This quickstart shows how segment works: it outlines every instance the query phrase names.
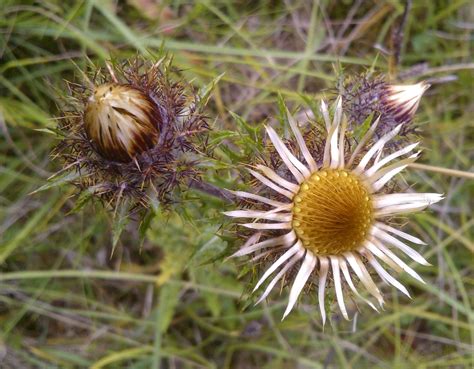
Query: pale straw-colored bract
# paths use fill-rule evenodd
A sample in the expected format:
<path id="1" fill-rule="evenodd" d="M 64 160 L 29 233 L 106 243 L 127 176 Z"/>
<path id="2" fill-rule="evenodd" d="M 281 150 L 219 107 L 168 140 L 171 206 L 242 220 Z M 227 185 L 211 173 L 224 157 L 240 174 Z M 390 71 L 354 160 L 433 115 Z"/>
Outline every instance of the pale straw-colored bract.
<path id="1" fill-rule="evenodd" d="M 430 86 L 427 82 L 423 82 L 411 85 L 388 85 L 386 89 L 386 99 L 385 103 L 387 112 L 390 112 L 397 121 L 402 122 L 410 122 L 417 110 L 422 96 Z"/>
<path id="2" fill-rule="evenodd" d="M 442 195 L 434 193 L 386 193 L 386 184 L 418 157 L 419 152 L 411 154 L 419 143 L 410 144 L 384 157 L 384 147 L 400 131 L 400 125 L 373 142 L 374 132 L 379 121 L 374 122 L 350 154 L 345 153 L 346 130 L 347 124 L 343 116 L 341 97 L 335 103 L 334 116 L 332 122 L 326 104 L 322 100 L 321 109 L 327 132 L 323 159 L 318 161 L 312 156 L 294 119 L 287 110 L 288 121 L 301 155 L 295 155 L 284 143 L 272 127 L 266 127 L 269 138 L 293 178 L 284 178 L 273 169 L 260 165 L 250 172 L 256 179 L 279 195 L 272 198 L 241 191 L 233 192 L 239 197 L 261 203 L 265 210 L 240 210 L 225 212 L 229 217 L 254 219 L 255 222 L 240 224 L 257 232 L 232 256 L 256 255 L 254 259 L 274 256 L 273 261 L 256 285 L 254 291 L 260 288 L 265 281 L 269 282 L 257 303 L 261 302 L 284 276 L 292 276 L 291 270 L 297 270 L 290 290 L 288 304 L 283 319 L 291 312 L 306 284 L 310 281 L 318 285 L 318 298 L 323 324 L 326 320 L 325 297 L 326 282 L 333 281 L 337 302 L 344 318 L 349 319 L 344 299 L 343 288 L 348 287 L 352 293 L 376 310 L 376 305 L 361 295 L 356 288 L 356 278 L 376 300 L 380 307 L 385 302 L 380 291 L 367 269 L 368 264 L 387 283 L 409 296 L 407 289 L 385 269 L 382 263 L 398 272 L 404 271 L 417 280 L 423 282 L 420 276 L 396 254 L 401 253 L 420 264 L 429 265 L 422 255 L 408 244 L 423 245 L 423 241 L 388 224 L 392 217 L 421 210 L 442 199 Z M 276 236 L 264 239 L 265 232 L 282 232 Z"/>

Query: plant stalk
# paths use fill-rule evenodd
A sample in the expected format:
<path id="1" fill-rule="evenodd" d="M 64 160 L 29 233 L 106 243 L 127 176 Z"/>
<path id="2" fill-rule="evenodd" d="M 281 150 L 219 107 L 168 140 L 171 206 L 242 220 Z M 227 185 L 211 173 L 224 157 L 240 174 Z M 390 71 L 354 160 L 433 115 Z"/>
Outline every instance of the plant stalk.
<path id="1" fill-rule="evenodd" d="M 437 173 L 439 173 L 450 176 L 460 177 L 470 179 L 474 179 L 474 173 L 472 172 L 463 171 L 459 170 L 440 167 L 423 164 L 417 163 L 412 163 L 408 165 L 410 167 L 417 170 L 429 171 Z"/>

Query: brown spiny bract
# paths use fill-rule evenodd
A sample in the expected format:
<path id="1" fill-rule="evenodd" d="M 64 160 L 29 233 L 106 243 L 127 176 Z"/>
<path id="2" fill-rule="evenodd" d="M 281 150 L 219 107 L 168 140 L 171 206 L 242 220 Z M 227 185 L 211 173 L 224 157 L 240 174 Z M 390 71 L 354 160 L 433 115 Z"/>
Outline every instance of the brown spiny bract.
<path id="1" fill-rule="evenodd" d="M 411 85 L 392 85 L 386 82 L 382 76 L 359 75 L 352 78 L 341 86 L 341 93 L 343 101 L 343 106 L 349 121 L 353 126 L 362 124 L 372 113 L 377 119 L 380 115 L 380 123 L 375 132 L 377 136 L 381 136 L 401 123 L 403 125 L 399 135 L 404 136 L 413 131 L 412 122 L 422 96 L 429 87 L 429 84 L 422 82 Z"/>
<path id="2" fill-rule="evenodd" d="M 59 173 L 72 173 L 72 181 L 86 198 L 95 197 L 115 208 L 126 200 L 131 207 L 146 208 L 154 204 L 178 201 L 179 191 L 200 178 L 200 164 L 202 160 L 200 153 L 204 151 L 209 127 L 201 111 L 203 104 L 190 86 L 181 79 L 178 71 L 172 68 L 167 58 L 152 63 L 137 57 L 130 61 L 109 66 L 106 74 L 100 68 L 84 86 L 70 83 L 70 97 L 66 100 L 63 117 L 57 129 L 62 139 L 53 152 L 53 157 L 62 160 L 63 168 Z"/>

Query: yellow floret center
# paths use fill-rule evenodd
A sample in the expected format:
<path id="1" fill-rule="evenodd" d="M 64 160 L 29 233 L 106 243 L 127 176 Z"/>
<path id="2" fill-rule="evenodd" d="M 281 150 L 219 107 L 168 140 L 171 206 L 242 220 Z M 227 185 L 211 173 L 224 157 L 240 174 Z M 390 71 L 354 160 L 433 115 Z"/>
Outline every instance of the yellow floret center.
<path id="1" fill-rule="evenodd" d="M 357 250 L 366 239 L 370 228 L 373 222 L 373 206 L 371 196 L 366 186 L 359 177 L 351 172 L 341 169 L 325 169 L 316 172 L 301 185 L 299 191 L 293 199 L 293 216 L 292 225 L 299 239 L 305 248 L 317 255 L 337 255 L 349 251 Z"/>

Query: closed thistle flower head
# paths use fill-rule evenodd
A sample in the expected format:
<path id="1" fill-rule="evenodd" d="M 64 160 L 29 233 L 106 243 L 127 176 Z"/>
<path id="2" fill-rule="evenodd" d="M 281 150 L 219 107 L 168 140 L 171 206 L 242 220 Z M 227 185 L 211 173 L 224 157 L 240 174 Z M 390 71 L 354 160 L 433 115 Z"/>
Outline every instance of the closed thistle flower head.
<path id="1" fill-rule="evenodd" d="M 361 125 L 372 113 L 376 116 L 381 116 L 381 121 L 375 133 L 378 137 L 389 131 L 400 124 L 403 124 L 398 137 L 403 137 L 414 131 L 413 130 L 412 122 L 419 105 L 421 98 L 430 85 L 425 82 L 409 85 L 394 85 L 387 83 L 382 76 L 358 75 L 345 82 L 341 88 L 341 93 L 343 100 L 344 110 L 352 126 Z"/>
<path id="2" fill-rule="evenodd" d="M 387 114 L 391 114 L 396 122 L 401 123 L 410 123 L 412 120 L 418 108 L 423 93 L 431 86 L 425 82 L 420 82 L 420 83 L 409 85 L 390 85 L 386 86 L 386 91 L 383 97 L 384 101 L 383 101 Z"/>
<path id="3" fill-rule="evenodd" d="M 235 195 L 250 202 L 253 208 L 226 212 L 229 217 L 253 219 L 240 225 L 255 232 L 233 256 L 255 255 L 251 261 L 263 258 L 272 262 L 256 285 L 254 292 L 269 280 L 258 302 L 266 298 L 280 280 L 293 280 L 284 317 L 290 314 L 306 284 L 317 284 L 319 304 L 323 322 L 326 318 L 325 301 L 326 284 L 332 279 L 338 304 L 344 317 L 349 319 L 344 299 L 343 286 L 348 286 L 352 293 L 377 310 L 377 306 L 358 292 L 355 282 L 359 280 L 364 288 L 374 297 L 378 305 L 382 306 L 384 301 L 382 294 L 369 273 L 367 266 L 371 266 L 381 279 L 409 296 L 408 290 L 386 269 L 390 267 L 397 272 L 405 271 L 417 280 L 422 281 L 421 277 L 396 254 L 400 253 L 423 265 L 429 265 L 422 255 L 408 244 L 425 244 L 421 240 L 400 230 L 392 221 L 392 217 L 421 210 L 443 198 L 435 193 L 396 192 L 389 184 L 394 176 L 416 160 L 420 152 L 412 153 L 418 143 L 409 144 L 385 156 L 387 144 L 399 134 L 401 125 L 395 127 L 379 138 L 374 138 L 374 133 L 381 122 L 381 118 L 375 121 L 358 143 L 352 142 L 347 135 L 347 122 L 343 115 L 342 100 L 338 97 L 332 121 L 325 103 L 321 103 L 321 111 L 324 118 L 326 135 L 320 150 L 314 150 L 309 144 L 294 118 L 287 111 L 287 117 L 296 145 L 285 144 L 273 128 L 266 127 L 267 133 L 279 157 L 274 166 L 257 165 L 249 172 L 262 186 L 256 187 L 254 192 L 236 191 Z"/>
<path id="4" fill-rule="evenodd" d="M 157 145 L 159 133 L 158 128 L 161 122 L 161 114 L 157 105 L 145 94 L 132 86 L 115 83 L 105 83 L 94 88 L 85 108 L 84 117 L 84 128 L 87 136 L 91 141 L 98 154 L 111 161 L 129 162 L 138 155 Z"/>
<path id="5" fill-rule="evenodd" d="M 208 126 L 202 112 L 203 104 L 189 85 L 182 81 L 178 72 L 172 68 L 170 59 L 165 57 L 156 62 L 149 62 L 137 57 L 121 64 L 108 65 L 107 72 L 97 70 L 85 86 L 70 84 L 71 93 L 58 128 L 61 138 L 59 145 L 53 150 L 53 156 L 63 161 L 63 172 L 74 172 L 73 183 L 90 198 L 98 198 L 115 207 L 126 200 L 133 207 L 146 208 L 157 201 L 167 203 L 175 201 L 177 193 L 174 189 L 182 185 L 187 186 L 191 180 L 199 180 L 199 168 L 200 154 L 206 141 Z"/>

